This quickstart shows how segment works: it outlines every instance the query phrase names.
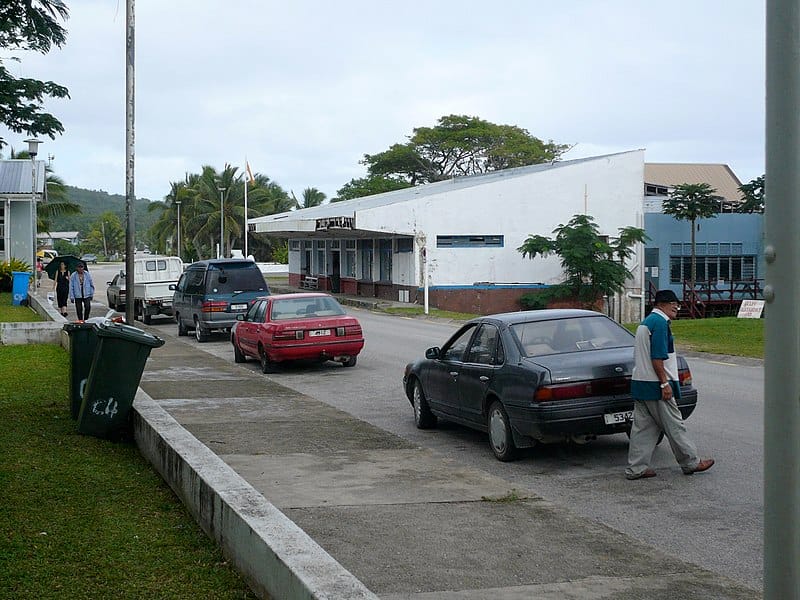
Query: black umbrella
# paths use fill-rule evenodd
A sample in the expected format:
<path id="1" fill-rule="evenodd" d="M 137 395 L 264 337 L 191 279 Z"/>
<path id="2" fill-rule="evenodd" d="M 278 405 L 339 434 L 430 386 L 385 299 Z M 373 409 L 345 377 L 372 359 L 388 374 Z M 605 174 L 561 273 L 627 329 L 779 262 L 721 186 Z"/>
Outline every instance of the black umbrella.
<path id="1" fill-rule="evenodd" d="M 77 264 L 83 264 L 85 268 L 86 263 L 78 257 L 71 255 L 59 255 L 54 258 L 44 268 L 50 279 L 55 280 L 56 275 L 60 268 L 60 264 L 63 262 L 70 273 L 75 272 Z"/>

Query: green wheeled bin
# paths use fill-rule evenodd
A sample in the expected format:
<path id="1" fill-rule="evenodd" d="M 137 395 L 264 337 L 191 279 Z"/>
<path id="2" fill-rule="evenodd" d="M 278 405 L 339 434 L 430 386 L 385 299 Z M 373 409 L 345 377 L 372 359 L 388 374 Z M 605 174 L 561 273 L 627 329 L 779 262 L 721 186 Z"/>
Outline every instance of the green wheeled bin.
<path id="1" fill-rule="evenodd" d="M 97 343 L 96 327 L 90 323 L 67 323 L 63 327 L 70 339 L 70 406 L 72 419 L 77 419 L 80 411 L 84 389 L 87 382 Z"/>
<path id="2" fill-rule="evenodd" d="M 78 431 L 83 434 L 109 439 L 119 439 L 127 437 L 131 431 L 130 411 L 150 350 L 164 345 L 164 340 L 132 326 L 112 322 L 96 324 L 97 345 L 83 396 L 78 422 Z"/>

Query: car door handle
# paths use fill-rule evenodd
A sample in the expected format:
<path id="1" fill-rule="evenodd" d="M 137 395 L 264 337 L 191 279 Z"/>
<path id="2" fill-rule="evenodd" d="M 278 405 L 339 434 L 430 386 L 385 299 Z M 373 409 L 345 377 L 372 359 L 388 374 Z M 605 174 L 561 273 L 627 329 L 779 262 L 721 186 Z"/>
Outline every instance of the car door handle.
<path id="1" fill-rule="evenodd" d="M 480 381 L 485 382 L 489 381 L 489 377 L 485 376 L 480 376 L 479 379 Z"/>
<path id="2" fill-rule="evenodd" d="M 449 374 L 453 377 L 457 377 L 459 373 L 456 371 L 451 371 Z"/>

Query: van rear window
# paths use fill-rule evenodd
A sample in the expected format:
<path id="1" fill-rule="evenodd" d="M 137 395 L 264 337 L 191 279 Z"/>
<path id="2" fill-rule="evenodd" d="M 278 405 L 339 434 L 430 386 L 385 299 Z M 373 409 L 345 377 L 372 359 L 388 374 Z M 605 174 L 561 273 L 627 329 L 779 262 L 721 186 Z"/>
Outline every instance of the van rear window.
<path id="1" fill-rule="evenodd" d="M 207 289 L 216 293 L 231 293 L 245 291 L 267 291 L 267 285 L 259 268 L 251 263 L 239 264 L 234 264 L 221 267 L 210 267 L 207 273 Z"/>

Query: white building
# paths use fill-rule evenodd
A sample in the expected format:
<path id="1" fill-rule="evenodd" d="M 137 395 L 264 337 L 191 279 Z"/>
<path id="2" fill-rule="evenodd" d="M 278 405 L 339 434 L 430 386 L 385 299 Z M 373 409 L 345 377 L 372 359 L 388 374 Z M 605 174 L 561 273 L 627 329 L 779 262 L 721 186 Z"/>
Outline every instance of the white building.
<path id="1" fill-rule="evenodd" d="M 40 160 L 32 161 L 28 159 L 16 159 L 14 160 L 0 160 L 0 261 L 8 261 L 12 258 L 16 258 L 30 265 L 34 263 L 35 244 L 34 240 L 35 208 L 32 198 L 39 202 L 46 200 L 46 183 L 45 162 Z"/>
<path id="2" fill-rule="evenodd" d="M 358 295 L 421 303 L 426 292 L 433 307 L 485 314 L 519 308 L 519 295 L 564 280 L 558 257 L 528 259 L 516 250 L 530 234 L 551 236 L 554 229 L 578 214 L 591 214 L 603 234 L 615 237 L 622 226 L 643 227 L 644 150 L 636 150 L 610 155 L 536 165 L 449 180 L 361 198 L 257 218 L 249 221 L 250 232 L 289 237 L 289 283 L 298 286 L 304 277 L 316 278 L 320 289 Z M 638 254 L 629 266 L 637 271 L 621 301 L 612 302 L 616 317 L 636 321 L 640 315 L 641 272 Z"/>

